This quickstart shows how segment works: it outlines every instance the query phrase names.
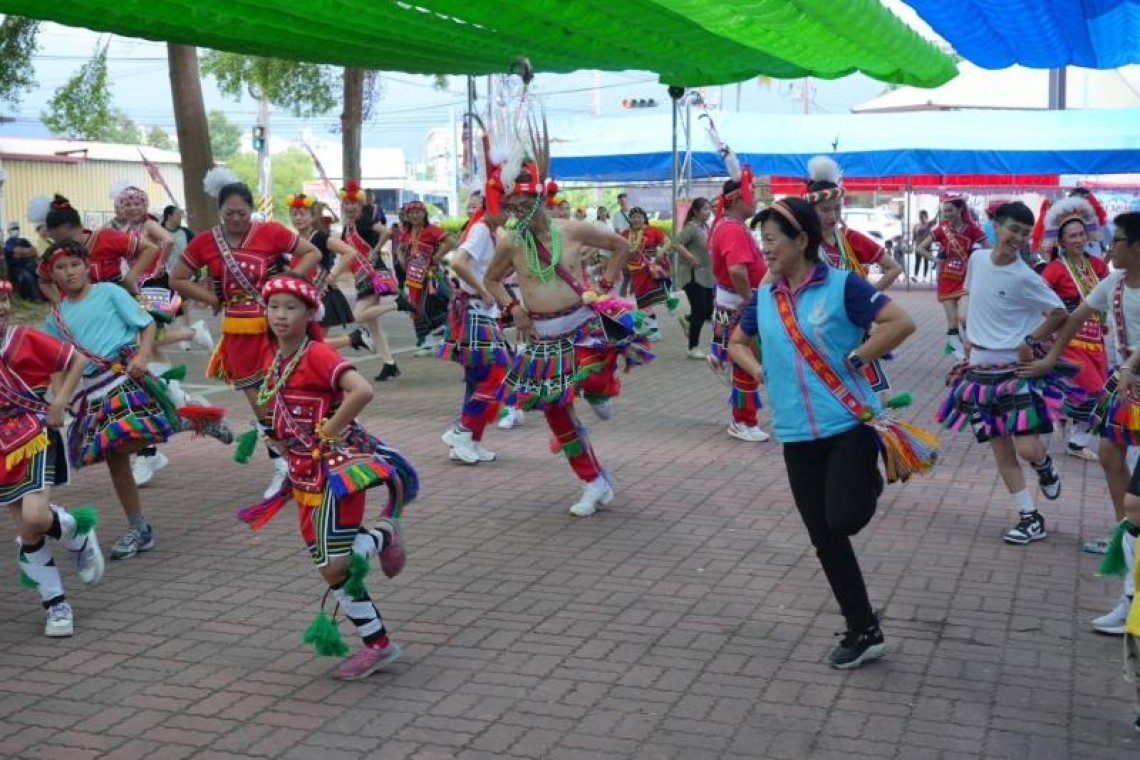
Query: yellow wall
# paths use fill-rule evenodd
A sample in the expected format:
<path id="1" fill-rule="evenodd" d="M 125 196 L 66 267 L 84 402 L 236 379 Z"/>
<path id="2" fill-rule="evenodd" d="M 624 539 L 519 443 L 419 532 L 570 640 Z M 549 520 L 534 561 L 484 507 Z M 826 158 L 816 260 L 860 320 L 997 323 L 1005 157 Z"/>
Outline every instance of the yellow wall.
<path id="1" fill-rule="evenodd" d="M 113 206 L 110 196 L 111 187 L 121 180 L 137 185 L 148 193 L 151 212 L 160 216 L 163 208 L 171 202 L 163 188 L 151 180 L 143 163 L 89 160 L 74 164 L 18 159 L 3 159 L 0 164 L 6 175 L 0 207 L 4 230 L 9 222 L 18 221 L 24 229 L 25 238 L 34 230 L 27 218 L 28 203 L 34 197 L 42 195 L 50 196 L 57 192 L 68 198 L 89 227 L 99 227 L 113 216 Z M 182 174 L 180 165 L 160 163 L 159 167 L 163 177 L 174 193 L 179 205 L 183 205 Z"/>

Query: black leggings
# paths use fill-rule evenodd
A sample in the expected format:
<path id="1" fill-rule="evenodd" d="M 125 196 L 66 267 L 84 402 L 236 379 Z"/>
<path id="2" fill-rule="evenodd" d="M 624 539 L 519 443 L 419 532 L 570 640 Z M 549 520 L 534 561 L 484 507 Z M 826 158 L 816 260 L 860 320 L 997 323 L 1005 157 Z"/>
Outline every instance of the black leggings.
<path id="1" fill-rule="evenodd" d="M 834 595 L 851 630 L 860 630 L 872 621 L 873 613 L 862 573 L 849 538 L 866 526 L 875 512 L 878 497 L 884 485 L 877 463 L 878 451 L 873 431 L 863 424 L 849 431 L 824 439 L 784 444 L 783 452 L 793 497 Z"/>
<path id="2" fill-rule="evenodd" d="M 922 270 L 922 276 L 927 276 L 930 268 L 930 260 L 916 253 L 914 253 L 914 275 L 915 277 L 919 276 L 920 266 Z"/>
<path id="3" fill-rule="evenodd" d="M 711 321 L 714 303 L 714 289 L 703 286 L 692 279 L 682 287 L 690 303 L 689 330 L 689 349 L 698 348 L 700 341 L 700 334 L 703 326 L 706 322 Z"/>

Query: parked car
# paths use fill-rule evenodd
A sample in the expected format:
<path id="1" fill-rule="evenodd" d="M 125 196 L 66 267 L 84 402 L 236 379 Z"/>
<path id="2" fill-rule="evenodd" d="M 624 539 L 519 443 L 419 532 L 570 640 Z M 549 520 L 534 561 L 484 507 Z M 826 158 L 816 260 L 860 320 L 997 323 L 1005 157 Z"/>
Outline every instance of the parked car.
<path id="1" fill-rule="evenodd" d="M 850 228 L 867 235 L 884 244 L 888 241 L 896 241 L 896 246 L 903 236 L 903 224 L 901 219 L 895 214 L 888 211 L 867 207 L 849 207 L 844 209 L 843 214 L 844 223 Z"/>

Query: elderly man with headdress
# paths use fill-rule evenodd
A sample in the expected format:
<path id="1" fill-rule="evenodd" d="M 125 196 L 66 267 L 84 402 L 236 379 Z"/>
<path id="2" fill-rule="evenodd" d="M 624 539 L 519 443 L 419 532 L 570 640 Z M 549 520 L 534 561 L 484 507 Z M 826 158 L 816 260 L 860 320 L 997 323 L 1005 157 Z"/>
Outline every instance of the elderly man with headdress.
<path id="1" fill-rule="evenodd" d="M 483 283 L 503 314 L 512 317 L 524 346 L 515 359 L 503 385 L 503 401 L 527 409 L 542 409 L 555 439 L 551 447 L 565 454 L 574 472 L 585 484 L 581 498 L 569 510 L 575 516 L 588 516 L 614 499 L 614 485 L 595 455 L 584 427 L 574 415 L 574 399 L 581 394 L 601 420 L 612 417 L 612 400 L 621 391 L 616 371 L 619 358 L 625 357 L 627 367 L 651 359 L 631 305 L 587 288 L 578 278 L 582 257 L 593 248 L 614 252 L 599 289 L 608 292 L 623 267 L 628 245 L 621 236 L 601 231 L 589 223 L 550 219 L 542 199 L 549 193 L 544 177 L 549 155 L 544 136 L 536 139 L 532 128 L 531 158 L 524 161 L 523 150 L 517 145 L 503 169 L 503 210 L 516 216 L 520 224 L 513 234 L 501 236 Z M 503 280 L 516 271 L 524 306 L 503 287 Z"/>
<path id="2" fill-rule="evenodd" d="M 1072 197 L 1054 204 L 1045 215 L 1043 244 L 1040 251 L 1047 263 L 1042 272 L 1043 279 L 1061 298 L 1067 310 L 1072 313 L 1109 272 L 1103 260 L 1088 256 L 1087 249 L 1090 239 L 1099 236 L 1099 226 L 1094 208 L 1084 198 Z M 1100 461 L 1097 452 L 1089 449 L 1091 418 L 1097 399 L 1107 380 L 1108 368 L 1104 337 L 1104 324 L 1097 314 L 1084 323 L 1061 357 L 1079 368 L 1079 373 L 1071 380 L 1080 393 L 1080 398 L 1067 402 L 1065 409 L 1068 417 L 1073 421 L 1066 454 L 1093 461 Z"/>
<path id="3" fill-rule="evenodd" d="M 841 183 L 841 171 L 839 165 L 828 156 L 817 156 L 808 161 L 809 177 L 803 197 L 814 209 L 820 218 L 823 234 L 821 249 L 822 256 L 832 268 L 854 272 L 867 280 L 869 266 L 876 265 L 881 268 L 881 276 L 874 286 L 881 291 L 886 290 L 903 272 L 901 267 L 883 246 L 865 234 L 849 228 L 842 221 L 843 202 L 845 191 Z"/>
<path id="4" fill-rule="evenodd" d="M 963 360 L 966 354 L 960 334 L 962 320 L 959 311 L 959 303 L 966 295 L 966 280 L 968 263 L 972 252 L 988 245 L 985 232 L 976 224 L 964 198 L 957 196 L 944 196 L 941 202 L 940 222 L 929 237 L 917 246 L 916 253 L 936 262 L 938 299 L 943 306 L 947 324 L 947 338 L 946 353 L 953 354 L 957 361 Z M 941 247 L 936 260 L 930 250 L 935 242 Z"/>

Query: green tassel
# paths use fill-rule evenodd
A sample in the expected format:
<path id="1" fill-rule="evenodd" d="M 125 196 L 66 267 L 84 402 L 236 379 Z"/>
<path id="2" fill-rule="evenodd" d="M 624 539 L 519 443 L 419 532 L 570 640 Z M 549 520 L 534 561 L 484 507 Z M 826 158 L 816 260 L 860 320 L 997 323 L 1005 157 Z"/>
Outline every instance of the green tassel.
<path id="1" fill-rule="evenodd" d="M 187 365 L 178 365 L 169 369 L 161 374 L 159 378 L 166 381 L 175 380 L 180 382 L 185 380 L 187 376 Z"/>
<path id="2" fill-rule="evenodd" d="M 1127 571 L 1123 547 L 1124 537 L 1127 531 L 1128 524 L 1127 520 L 1121 520 L 1110 539 L 1108 549 L 1098 571 L 1101 575 L 1123 577 Z"/>
<path id="3" fill-rule="evenodd" d="M 72 509 L 70 513 L 76 522 L 76 535 L 86 535 L 96 527 L 98 523 L 98 513 L 96 509 L 90 506 L 85 506 Z"/>
<path id="4" fill-rule="evenodd" d="M 666 306 L 669 311 L 674 311 L 678 308 L 680 301 L 679 297 L 674 294 L 670 293 L 666 301 Z"/>
<path id="5" fill-rule="evenodd" d="M 233 456 L 234 461 L 241 464 L 245 464 L 250 461 L 256 449 L 258 438 L 258 431 L 256 427 L 238 436 L 238 443 Z"/>
<path id="6" fill-rule="evenodd" d="M 40 585 L 21 569 L 19 579 L 20 586 L 30 589 L 37 589 Z"/>
<path id="7" fill-rule="evenodd" d="M 359 601 L 367 595 L 364 583 L 370 569 L 370 564 L 367 558 L 363 555 L 353 552 L 347 578 L 343 587 L 346 594 L 354 600 Z"/>
<path id="8" fill-rule="evenodd" d="M 322 610 L 304 634 L 303 639 L 306 644 L 312 645 L 317 654 L 323 656 L 343 656 L 348 654 L 350 650 L 341 637 L 339 629 L 334 621 Z"/>
<path id="9" fill-rule="evenodd" d="M 571 458 L 582 455 L 584 448 L 582 441 L 578 438 L 561 445 L 561 451 L 567 458 Z"/>
<path id="10" fill-rule="evenodd" d="M 905 408 L 911 405 L 913 401 L 913 398 L 910 392 L 902 392 L 893 396 L 887 400 L 886 405 L 888 408 L 895 409 Z"/>

